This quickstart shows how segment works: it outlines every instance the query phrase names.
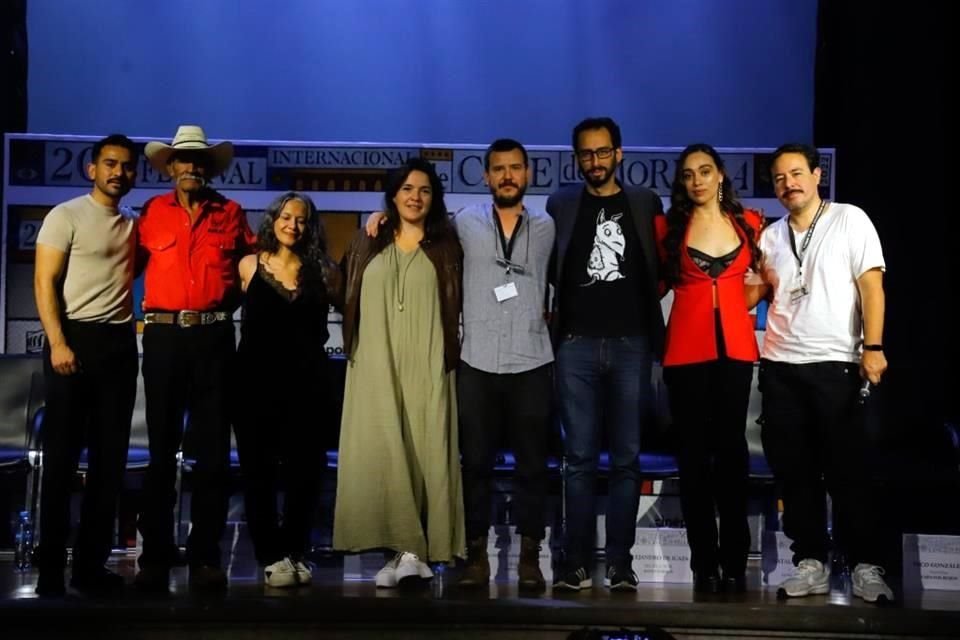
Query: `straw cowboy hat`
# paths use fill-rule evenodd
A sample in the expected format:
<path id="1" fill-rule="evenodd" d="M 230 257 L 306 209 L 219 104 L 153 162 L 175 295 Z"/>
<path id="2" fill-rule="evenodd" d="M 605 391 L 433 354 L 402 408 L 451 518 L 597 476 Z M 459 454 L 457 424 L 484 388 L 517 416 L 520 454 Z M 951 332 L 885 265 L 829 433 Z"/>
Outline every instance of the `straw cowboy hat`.
<path id="1" fill-rule="evenodd" d="M 233 145 L 229 142 L 224 141 L 213 145 L 208 144 L 205 133 L 201 127 L 190 125 L 183 125 L 178 128 L 171 145 L 161 142 L 148 142 L 145 146 L 145 155 L 155 169 L 162 172 L 166 172 L 166 166 L 174 152 L 181 151 L 203 152 L 207 154 L 211 161 L 213 177 L 219 175 L 227 169 L 233 159 Z"/>

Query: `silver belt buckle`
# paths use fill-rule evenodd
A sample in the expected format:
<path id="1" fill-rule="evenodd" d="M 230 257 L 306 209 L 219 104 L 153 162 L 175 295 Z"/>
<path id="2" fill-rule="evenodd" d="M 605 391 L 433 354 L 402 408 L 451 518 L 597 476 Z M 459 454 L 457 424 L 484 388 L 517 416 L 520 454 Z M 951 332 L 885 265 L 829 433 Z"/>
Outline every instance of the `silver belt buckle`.
<path id="1" fill-rule="evenodd" d="M 187 328 L 200 324 L 200 315 L 198 312 L 190 311 L 181 311 L 177 316 L 177 324 L 182 328 Z"/>

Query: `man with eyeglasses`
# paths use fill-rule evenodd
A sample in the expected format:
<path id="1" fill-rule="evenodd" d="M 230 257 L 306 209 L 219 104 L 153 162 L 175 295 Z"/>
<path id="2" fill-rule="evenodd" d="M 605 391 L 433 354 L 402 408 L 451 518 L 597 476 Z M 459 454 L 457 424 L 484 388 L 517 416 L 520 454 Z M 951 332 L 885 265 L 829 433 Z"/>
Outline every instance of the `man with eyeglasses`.
<path id="1" fill-rule="evenodd" d="M 557 290 L 550 324 L 556 340 L 556 372 L 560 414 L 564 430 L 565 468 L 565 527 L 564 560 L 553 588 L 574 591 L 592 587 L 593 540 L 596 527 L 596 484 L 601 435 L 605 430 L 609 453 L 608 498 L 606 512 L 606 586 L 613 590 L 635 590 L 639 581 L 631 567 L 639 497 L 639 462 L 641 428 L 650 391 L 652 360 L 662 352 L 664 327 L 657 286 L 658 281 L 653 219 L 663 211 L 659 196 L 645 188 L 624 186 L 614 175 L 623 157 L 620 128 L 611 118 L 584 119 L 572 131 L 573 150 L 586 183 L 563 188 L 549 197 L 546 207 L 556 224 L 556 253 L 551 276 Z"/>
<path id="2" fill-rule="evenodd" d="M 552 348 L 545 313 L 548 267 L 555 238 L 554 221 L 544 212 L 523 206 L 523 198 L 530 179 L 528 153 L 516 139 L 498 139 L 489 146 L 484 155 L 484 177 L 493 201 L 459 210 L 452 219 L 464 251 L 463 294 L 463 340 L 458 378 L 460 433 L 468 558 L 457 586 L 486 588 L 491 577 L 486 545 L 491 521 L 491 488 L 498 447 L 505 431 L 516 460 L 512 512 L 521 540 L 518 576 L 520 590 L 541 590 L 546 586 L 539 564 L 540 543 L 545 533 L 544 512 L 547 483 L 547 448 L 552 396 Z M 367 231 L 374 235 L 383 217 L 376 212 L 367 223 Z"/>

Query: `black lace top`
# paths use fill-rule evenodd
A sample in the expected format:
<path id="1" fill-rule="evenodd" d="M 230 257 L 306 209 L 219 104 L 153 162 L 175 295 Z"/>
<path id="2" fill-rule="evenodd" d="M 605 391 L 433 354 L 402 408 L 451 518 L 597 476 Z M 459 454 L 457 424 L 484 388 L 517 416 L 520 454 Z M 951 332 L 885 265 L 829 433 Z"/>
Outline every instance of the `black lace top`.
<path id="1" fill-rule="evenodd" d="M 705 253 L 692 247 L 687 247 L 688 255 L 699 268 L 712 278 L 716 278 L 726 270 L 733 262 L 737 257 L 743 246 L 743 241 L 731 252 L 722 256 L 716 257 Z"/>
<path id="2" fill-rule="evenodd" d="M 247 361 L 256 360 L 262 363 L 275 364 L 303 365 L 309 368 L 310 361 L 326 357 L 324 346 L 329 336 L 327 325 L 329 303 L 326 291 L 322 284 L 301 284 L 295 291 L 286 288 L 259 262 L 257 268 L 246 290 L 239 350 Z"/>

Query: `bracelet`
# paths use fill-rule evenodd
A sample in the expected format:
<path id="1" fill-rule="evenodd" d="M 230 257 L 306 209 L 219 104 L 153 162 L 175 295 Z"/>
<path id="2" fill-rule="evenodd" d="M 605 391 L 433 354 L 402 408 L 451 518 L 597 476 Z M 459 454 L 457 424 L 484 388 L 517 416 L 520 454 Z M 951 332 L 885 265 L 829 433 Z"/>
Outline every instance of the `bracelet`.
<path id="1" fill-rule="evenodd" d="M 883 346 L 880 344 L 863 344 L 862 346 L 863 350 L 868 351 L 883 351 Z"/>

